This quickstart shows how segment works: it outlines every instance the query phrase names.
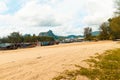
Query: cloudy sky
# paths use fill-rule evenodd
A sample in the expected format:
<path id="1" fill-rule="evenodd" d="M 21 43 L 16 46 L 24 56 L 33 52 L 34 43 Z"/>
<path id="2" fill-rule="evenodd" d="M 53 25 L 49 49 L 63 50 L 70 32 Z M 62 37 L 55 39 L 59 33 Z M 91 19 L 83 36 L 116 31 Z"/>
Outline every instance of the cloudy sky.
<path id="1" fill-rule="evenodd" d="M 14 31 L 20 32 L 20 33 L 24 34 L 29 33 L 33 34 L 33 33 L 37 34 L 40 32 L 48 31 L 49 30 L 53 30 L 54 33 L 58 35 L 67 35 L 74 34 L 78 35 L 83 33 L 83 28 L 88 26 L 93 28 L 93 30 L 97 30 L 99 25 L 103 22 L 107 20 L 109 18 L 113 16 L 114 8 L 114 4 L 113 0 L 0 0 L 0 36 L 5 36 Z"/>

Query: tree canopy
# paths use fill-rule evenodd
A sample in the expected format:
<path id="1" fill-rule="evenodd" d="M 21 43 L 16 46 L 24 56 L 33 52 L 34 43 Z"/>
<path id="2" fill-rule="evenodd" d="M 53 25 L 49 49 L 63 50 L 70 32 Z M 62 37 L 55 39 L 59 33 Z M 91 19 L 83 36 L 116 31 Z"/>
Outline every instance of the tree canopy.
<path id="1" fill-rule="evenodd" d="M 18 32 L 14 32 L 12 33 L 6 37 L 1 38 L 0 41 L 2 43 L 20 43 L 29 42 L 30 43 L 40 41 L 40 42 L 47 41 L 54 41 L 54 38 L 53 37 L 45 36 L 36 36 L 35 34 L 31 35 L 30 34 L 24 35 L 23 35 Z"/>
<path id="2" fill-rule="evenodd" d="M 112 18 L 112 20 L 110 22 L 110 27 L 112 31 L 113 36 L 116 38 L 120 38 L 120 16 Z"/>
<path id="3" fill-rule="evenodd" d="M 85 40 L 91 40 L 92 38 L 92 33 L 91 35 L 92 31 L 92 28 L 88 27 L 87 27 L 85 28 L 84 29 L 84 34 Z"/>

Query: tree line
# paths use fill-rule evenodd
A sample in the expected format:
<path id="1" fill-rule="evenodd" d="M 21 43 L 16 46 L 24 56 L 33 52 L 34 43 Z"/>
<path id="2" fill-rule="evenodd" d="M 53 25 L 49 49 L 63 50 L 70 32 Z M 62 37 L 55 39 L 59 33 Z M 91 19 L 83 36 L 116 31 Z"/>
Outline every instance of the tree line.
<path id="1" fill-rule="evenodd" d="M 18 32 L 14 32 L 12 33 L 6 37 L 0 38 L 0 42 L 3 43 L 31 43 L 39 41 L 41 42 L 46 41 L 54 41 L 54 38 L 53 37 L 43 36 L 36 36 L 35 34 L 31 35 L 29 34 L 23 35 Z"/>
<path id="2" fill-rule="evenodd" d="M 113 40 L 120 39 L 120 1 L 118 0 L 116 0 L 116 5 L 117 11 L 116 9 L 115 16 L 113 18 L 109 18 L 107 22 L 103 22 L 100 26 L 99 29 L 99 33 L 100 31 L 99 35 L 95 36 L 92 35 L 92 28 L 88 27 L 84 28 L 84 34 L 85 40 L 97 40 L 95 39 L 102 40 Z"/>

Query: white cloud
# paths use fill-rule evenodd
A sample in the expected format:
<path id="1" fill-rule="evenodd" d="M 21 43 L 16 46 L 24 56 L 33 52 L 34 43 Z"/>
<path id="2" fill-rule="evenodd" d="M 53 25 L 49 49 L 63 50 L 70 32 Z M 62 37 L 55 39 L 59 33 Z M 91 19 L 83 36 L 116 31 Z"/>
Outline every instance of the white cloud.
<path id="1" fill-rule="evenodd" d="M 88 15 L 84 17 L 83 22 L 87 24 L 88 25 L 100 25 L 100 24 L 108 19 L 113 16 L 113 13 L 115 9 L 114 10 L 114 5 L 113 0 L 106 0 L 102 1 L 98 0 L 100 1 L 96 0 L 88 0 L 88 3 L 84 6 L 86 6 L 85 9 Z"/>
<path id="2" fill-rule="evenodd" d="M 0 13 L 2 13 L 7 10 L 7 7 L 5 2 L 0 1 Z"/>
<path id="3" fill-rule="evenodd" d="M 0 15 L 0 24 L 1 26 L 5 26 L 8 30 L 7 32 L 15 31 L 19 31 L 23 33 L 27 33 L 25 32 L 31 33 L 35 33 L 37 34 L 42 31 L 46 31 L 50 29 L 52 29 L 56 34 L 61 35 L 76 34 L 80 34 L 83 32 L 83 28 L 88 26 L 92 26 L 95 30 L 99 27 L 96 27 L 113 15 L 114 7 L 113 0 L 103 0 L 105 1 L 97 0 L 26 0 L 22 0 L 22 7 L 13 15 L 8 14 L 6 15 Z M 4 31 L 4 27 L 0 28 L 0 31 Z M 5 34 L 5 32 L 1 32 L 0 35 Z M 3 10 L 4 10 L 8 9 L 4 7 Z M 2 10 L 1 8 L 0 12 Z M 78 26 L 79 25 L 81 26 Z"/>

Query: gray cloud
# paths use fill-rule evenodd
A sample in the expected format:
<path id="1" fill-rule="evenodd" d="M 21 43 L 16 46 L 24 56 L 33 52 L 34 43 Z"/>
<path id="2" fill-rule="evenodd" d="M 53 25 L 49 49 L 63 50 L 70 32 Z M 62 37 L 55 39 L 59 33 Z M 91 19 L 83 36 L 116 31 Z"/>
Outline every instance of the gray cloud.
<path id="1" fill-rule="evenodd" d="M 41 20 L 39 24 L 37 25 L 44 27 L 52 27 L 61 26 L 62 24 L 58 22 L 53 18 L 48 18 Z"/>
<path id="2" fill-rule="evenodd" d="M 56 20 L 54 16 L 48 16 L 43 18 L 36 16 L 30 18 L 29 17 L 25 18 L 22 18 L 22 20 L 25 20 L 28 24 L 29 22 L 29 26 L 34 27 L 55 27 L 63 25 L 62 24 L 62 22 Z M 31 22 L 31 23 L 30 24 L 30 22 Z"/>

